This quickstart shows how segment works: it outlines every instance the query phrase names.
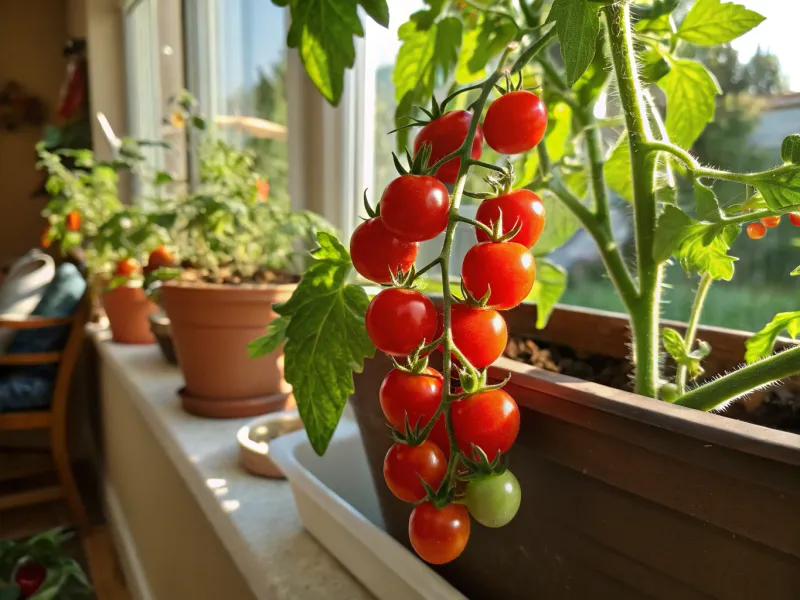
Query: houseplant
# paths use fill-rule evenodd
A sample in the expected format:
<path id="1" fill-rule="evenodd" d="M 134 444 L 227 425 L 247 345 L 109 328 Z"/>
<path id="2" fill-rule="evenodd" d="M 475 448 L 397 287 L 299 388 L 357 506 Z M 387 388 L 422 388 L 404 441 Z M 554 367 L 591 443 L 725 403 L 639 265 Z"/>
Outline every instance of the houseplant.
<path id="1" fill-rule="evenodd" d="M 288 205 L 265 199 L 263 182 L 254 169 L 254 157 L 250 152 L 240 151 L 207 129 L 205 119 L 197 113 L 195 102 L 187 93 L 175 99 L 173 122 L 187 124 L 199 156 L 199 186 L 175 202 L 170 247 L 184 268 L 161 275 L 167 280 L 157 291 L 169 319 L 178 360 L 186 380 L 186 386 L 181 392 L 184 409 L 195 414 L 219 418 L 255 415 L 292 406 L 291 389 L 283 378 L 283 357 L 279 349 L 255 361 L 248 361 L 247 344 L 272 322 L 271 306 L 290 297 L 303 266 L 300 245 L 316 231 L 328 229 L 327 223 L 312 213 L 292 211 Z"/>
<path id="2" fill-rule="evenodd" d="M 450 159 L 460 159 L 442 255 L 435 262 L 442 272 L 444 336 L 431 340 L 427 309 L 395 315 L 398 325 L 385 318 L 383 328 L 419 328 L 424 338 L 415 359 L 443 344 L 443 373 L 449 374 L 453 359 L 452 297 L 448 275 L 450 247 L 470 167 L 503 170 L 476 157 L 473 140 L 494 85 L 510 87 L 532 58 L 544 84 L 541 94 L 550 109 L 547 140 L 517 162 L 524 184 L 543 198 L 549 222 L 533 253 L 539 254 L 558 246 L 582 225 L 596 241 L 609 275 L 629 315 L 636 396 L 499 360 L 487 375 L 492 380 L 512 379 L 506 388 L 521 406 L 519 438 L 507 455 L 524 492 L 517 526 L 497 532 L 472 527 L 473 542 L 444 572 L 471 597 L 586 597 L 591 594 L 606 597 L 790 597 L 798 583 L 800 521 L 790 505 L 798 499 L 796 472 L 800 459 L 797 436 L 770 431 L 701 412 L 719 408 L 751 390 L 800 372 L 800 347 L 770 356 L 779 331 L 797 332 L 797 313 L 782 314 L 747 342 L 748 365 L 712 381 L 701 382 L 701 363 L 712 349 L 695 339 L 708 285 L 734 275 L 729 246 L 745 224 L 769 223 L 800 206 L 795 136 L 788 137 L 782 148 L 783 165 L 761 173 L 738 174 L 703 167 L 686 149 L 713 117 L 716 82 L 701 63 L 677 55 L 680 45 L 725 43 L 757 25 L 763 18 L 737 4 L 697 0 L 678 28 L 672 15 L 679 2 L 538 1 L 495 3 L 432 3 L 399 30 L 404 44 L 398 59 L 398 111 L 407 115 L 414 102 L 426 102 L 441 72 L 471 76 L 499 54 L 498 68 L 480 83 L 453 91 L 442 104 L 434 102 L 426 116 L 436 123 L 443 105 L 465 94 L 472 114 L 451 152 L 432 153 L 445 157 L 418 175 L 433 174 Z M 323 235 L 316 258 L 291 300 L 275 310 L 282 316 L 258 345 L 268 350 L 285 343 L 287 380 L 292 384 L 312 446 L 323 453 L 353 385 L 349 372 L 365 370 L 356 380 L 356 411 L 376 480 L 383 478 L 384 452 L 392 443 L 384 431 L 378 391 L 392 363 L 372 357 L 367 294 L 347 282 L 351 260 L 342 245 Z M 698 295 L 683 334 L 659 321 L 664 266 L 672 258 L 698 280 Z M 338 100 L 337 78 L 313 68 L 329 46 L 314 44 L 315 22 L 294 3 L 288 43 L 298 47 L 312 77 L 330 100 Z M 625 131 L 606 156 L 593 109 L 613 73 Z M 449 423 L 446 441 L 451 458 L 439 489 L 425 489 L 424 500 L 442 505 L 463 499 L 452 475 L 481 470 L 458 457 L 458 431 Z M 616 242 L 609 217 L 608 186 L 628 198 L 634 211 L 635 255 L 631 262 Z M 533 291 L 539 327 L 544 325 L 564 286 L 564 274 L 538 256 L 539 284 Z M 440 384 L 442 399 L 434 415 L 450 416 L 475 386 L 475 377 L 459 347 L 463 393 Z M 435 418 L 413 422 L 395 424 L 395 437 L 415 448 L 436 440 Z M 391 533 L 407 544 L 408 513 L 380 484 L 382 509 Z M 401 289 L 434 264 L 412 271 L 413 251 L 385 255 L 386 270 L 404 267 L 392 282 Z M 748 191 L 745 204 L 722 207 L 709 183 L 719 180 L 741 183 Z M 694 188 L 694 208 L 676 204 L 678 178 Z M 678 365 L 669 380 L 660 358 L 662 344 Z M 506 116 L 507 131 L 517 132 L 523 112 L 511 109 Z M 666 121 L 651 96 L 657 87 L 666 98 Z M 558 38 L 563 70 L 545 49 Z M 414 359 L 407 367 L 416 378 L 432 376 Z M 383 21 L 385 3 L 370 3 L 367 13 Z M 342 70 L 348 66 L 345 53 L 327 57 Z M 337 349 L 308 341 L 336 338 Z M 749 228 L 754 239 L 763 233 L 758 225 Z M 402 353 L 379 339 L 379 348 Z M 759 514 L 741 507 L 758 504 Z"/>

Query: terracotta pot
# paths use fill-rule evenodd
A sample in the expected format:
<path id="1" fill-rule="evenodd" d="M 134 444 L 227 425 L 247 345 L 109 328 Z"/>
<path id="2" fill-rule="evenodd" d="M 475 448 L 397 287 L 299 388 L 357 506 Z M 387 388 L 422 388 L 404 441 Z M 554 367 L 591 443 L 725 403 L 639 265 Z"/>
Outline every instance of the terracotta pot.
<path id="1" fill-rule="evenodd" d="M 294 406 L 291 388 L 283 378 L 283 352 L 279 350 L 259 359 L 248 358 L 247 344 L 265 333 L 266 326 L 278 316 L 271 309 L 273 304 L 287 301 L 295 287 L 294 284 L 272 285 L 239 285 L 170 283 L 161 287 L 161 297 L 170 322 L 176 353 L 187 385 L 181 392 L 183 407 L 191 413 L 214 418 L 231 418 L 257 415 Z"/>
<path id="2" fill-rule="evenodd" d="M 673 405 L 542 370 L 502 358 L 489 371 L 493 381 L 512 374 L 507 388 L 522 410 L 520 434 L 508 457 L 509 466 L 520 481 L 524 503 L 512 524 L 502 529 L 487 529 L 473 522 L 470 542 L 461 558 L 437 570 L 471 599 L 588 598 L 691 600 L 768 598 L 778 600 L 797 598 L 800 576 L 800 436 Z M 388 532 L 407 547 L 410 506 L 394 498 L 382 480 L 383 457 L 391 444 L 378 401 L 378 388 L 392 364 L 382 355 L 368 361 L 362 374 L 356 376 L 353 402 Z M 618 324 L 616 315 L 608 322 L 595 313 L 582 337 L 596 340 L 598 331 L 613 332 Z M 554 325 L 572 329 L 577 310 L 556 317 Z M 508 322 L 535 322 L 510 310 Z M 562 344 L 570 342 L 552 331 L 543 335 Z M 605 346 L 617 347 L 613 338 Z"/>
<path id="3" fill-rule="evenodd" d="M 121 286 L 105 292 L 101 297 L 103 307 L 108 318 L 114 342 L 128 344 L 150 344 L 155 343 L 156 339 L 150 328 L 149 316 L 158 310 L 157 305 L 150 300 L 141 287 Z"/>

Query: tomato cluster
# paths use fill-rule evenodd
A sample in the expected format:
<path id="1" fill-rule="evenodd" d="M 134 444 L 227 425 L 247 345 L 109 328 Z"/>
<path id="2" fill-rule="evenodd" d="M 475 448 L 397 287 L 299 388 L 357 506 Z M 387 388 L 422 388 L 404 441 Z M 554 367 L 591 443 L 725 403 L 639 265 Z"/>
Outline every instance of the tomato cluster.
<path id="1" fill-rule="evenodd" d="M 498 311 L 517 307 L 529 294 L 535 281 L 535 262 L 530 250 L 540 237 L 545 223 L 545 208 L 539 196 L 526 189 L 511 191 L 511 174 L 495 187 L 497 194 L 481 203 L 473 223 L 478 241 L 466 254 L 461 269 L 464 300 L 450 305 L 449 332 L 444 331 L 445 320 L 428 297 L 413 288 L 418 244 L 444 233 L 451 221 L 451 200 L 445 184 L 455 183 L 461 165 L 458 157 L 435 166 L 465 143 L 473 115 L 466 111 L 452 111 L 439 116 L 436 109 L 434 118 L 418 132 L 414 144 L 414 166 L 389 183 L 372 215 L 354 231 L 350 244 L 352 261 L 359 274 L 376 283 L 388 285 L 371 300 L 364 318 L 368 335 L 378 349 L 394 358 L 395 366 L 384 379 L 379 394 L 381 408 L 396 441 L 384 458 L 384 479 L 396 498 L 416 505 L 409 519 L 409 540 L 421 558 L 436 565 L 456 559 L 468 543 L 471 519 L 487 527 L 502 527 L 515 516 L 521 500 L 519 483 L 500 461 L 519 435 L 520 413 L 517 404 L 501 385 L 487 385 L 485 369 L 502 355 L 508 338 L 506 322 Z M 543 139 L 548 115 L 539 97 L 525 90 L 503 94 L 489 106 L 483 126 L 478 125 L 468 153 L 475 161 L 480 157 L 484 141 L 500 153 L 513 154 L 530 150 Z M 428 356 L 445 345 L 448 332 L 457 382 L 428 366 Z"/>
<path id="2" fill-rule="evenodd" d="M 746 230 L 748 237 L 754 240 L 758 240 L 764 237 L 769 229 L 777 227 L 781 221 L 781 215 L 776 215 L 774 216 L 764 217 L 755 222 L 748 224 Z M 800 227 L 800 213 L 794 212 L 788 215 L 790 223 L 794 226 Z"/>

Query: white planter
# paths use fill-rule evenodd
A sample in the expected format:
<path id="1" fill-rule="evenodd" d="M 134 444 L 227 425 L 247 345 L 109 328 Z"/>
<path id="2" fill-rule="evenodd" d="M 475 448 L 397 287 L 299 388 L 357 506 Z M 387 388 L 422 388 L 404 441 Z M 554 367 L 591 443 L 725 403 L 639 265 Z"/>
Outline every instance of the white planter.
<path id="1" fill-rule="evenodd" d="M 373 486 L 358 428 L 353 421 L 343 418 L 324 457 L 317 456 L 309 444 L 304 430 L 279 438 L 272 443 L 270 453 L 289 480 L 303 524 L 347 569 L 381 600 L 467 600 L 462 595 L 412 553 L 387 534 L 384 530 L 376 493 Z"/>

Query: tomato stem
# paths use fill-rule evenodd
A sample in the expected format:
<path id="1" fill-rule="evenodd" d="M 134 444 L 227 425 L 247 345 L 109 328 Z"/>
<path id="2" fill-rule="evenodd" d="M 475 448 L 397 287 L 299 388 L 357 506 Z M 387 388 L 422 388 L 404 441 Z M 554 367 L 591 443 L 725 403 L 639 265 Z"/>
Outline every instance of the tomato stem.
<path id="1" fill-rule="evenodd" d="M 455 219 L 456 221 L 468 224 L 478 228 L 484 231 L 491 238 L 494 234 L 491 228 L 483 223 L 460 215 L 456 215 Z"/>
<path id="2" fill-rule="evenodd" d="M 687 352 L 691 352 L 700 318 L 703 306 L 713 279 L 709 274 L 705 274 L 700 280 L 693 305 L 691 310 L 690 317 L 684 338 L 685 347 Z M 688 367 L 684 360 L 678 365 L 676 377 L 676 384 L 678 387 L 679 394 L 684 394 L 685 391 Z"/>

